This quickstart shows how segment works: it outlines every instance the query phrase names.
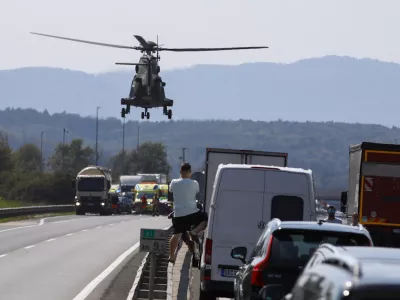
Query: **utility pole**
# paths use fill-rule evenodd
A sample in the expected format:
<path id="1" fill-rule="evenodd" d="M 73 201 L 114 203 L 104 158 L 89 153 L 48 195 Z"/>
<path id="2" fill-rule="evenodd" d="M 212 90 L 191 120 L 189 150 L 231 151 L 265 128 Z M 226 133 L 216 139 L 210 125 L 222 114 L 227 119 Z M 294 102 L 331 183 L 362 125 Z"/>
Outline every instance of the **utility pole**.
<path id="1" fill-rule="evenodd" d="M 124 171 L 124 167 L 125 153 L 125 118 L 123 118 L 122 135 L 122 168 Z"/>
<path id="2" fill-rule="evenodd" d="M 96 110 L 96 143 L 95 147 L 96 159 L 96 167 L 98 164 L 98 157 L 99 159 L 98 150 L 98 114 L 100 107 L 97 107 Z"/>
<path id="3" fill-rule="evenodd" d="M 40 172 L 44 171 L 43 170 L 43 138 L 44 130 L 42 130 L 41 133 L 40 151 Z"/>
<path id="4" fill-rule="evenodd" d="M 140 136 L 140 123 L 138 122 L 137 137 L 137 150 L 136 148 L 137 152 L 139 148 Z"/>
<path id="5" fill-rule="evenodd" d="M 185 163 L 186 162 L 185 157 L 185 151 L 188 149 L 184 147 L 182 147 L 182 155 L 181 160 L 182 158 L 182 163 Z"/>
<path id="6" fill-rule="evenodd" d="M 63 128 L 63 146 L 65 143 L 65 137 L 67 133 L 69 133 L 67 129 L 65 128 Z"/>

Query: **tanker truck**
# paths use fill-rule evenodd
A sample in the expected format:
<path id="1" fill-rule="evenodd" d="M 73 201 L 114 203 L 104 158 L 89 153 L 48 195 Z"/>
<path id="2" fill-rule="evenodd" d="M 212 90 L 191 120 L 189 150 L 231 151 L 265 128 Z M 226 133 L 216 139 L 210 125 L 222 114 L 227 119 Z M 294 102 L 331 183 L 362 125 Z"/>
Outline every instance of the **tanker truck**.
<path id="1" fill-rule="evenodd" d="M 86 213 L 97 213 L 101 215 L 108 215 L 112 214 L 112 200 L 109 192 L 112 180 L 111 175 L 111 170 L 106 169 L 98 166 L 88 166 L 80 171 L 77 175 L 76 179 L 72 182 L 73 187 L 76 191 L 75 201 L 76 215 L 83 215 Z"/>

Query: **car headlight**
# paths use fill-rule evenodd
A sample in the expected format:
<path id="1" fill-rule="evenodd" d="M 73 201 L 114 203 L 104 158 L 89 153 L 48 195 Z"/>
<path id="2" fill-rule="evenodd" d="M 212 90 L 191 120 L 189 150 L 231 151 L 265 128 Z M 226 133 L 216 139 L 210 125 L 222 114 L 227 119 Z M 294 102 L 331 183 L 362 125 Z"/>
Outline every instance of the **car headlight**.
<path id="1" fill-rule="evenodd" d="M 101 206 L 104 206 L 106 204 L 103 202 L 102 201 Z"/>
<path id="2" fill-rule="evenodd" d="M 76 206 L 80 206 L 80 202 L 76 202 Z"/>

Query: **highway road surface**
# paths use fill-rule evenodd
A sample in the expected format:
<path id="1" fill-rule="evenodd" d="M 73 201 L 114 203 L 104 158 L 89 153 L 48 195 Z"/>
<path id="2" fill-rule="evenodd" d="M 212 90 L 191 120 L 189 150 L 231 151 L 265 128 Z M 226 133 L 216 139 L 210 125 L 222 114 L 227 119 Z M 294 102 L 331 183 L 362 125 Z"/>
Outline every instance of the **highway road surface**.
<path id="1" fill-rule="evenodd" d="M 78 300 L 89 299 L 93 292 L 108 276 L 114 270 L 122 265 L 129 256 L 136 253 L 140 236 L 140 228 L 165 228 L 171 226 L 171 221 L 164 217 L 158 217 L 130 215 L 120 216 L 69 216 L 55 217 L 32 221 L 24 221 L 0 224 L 0 298 L 7 300 L 19 300 L 23 299 L 38 300 Z"/>

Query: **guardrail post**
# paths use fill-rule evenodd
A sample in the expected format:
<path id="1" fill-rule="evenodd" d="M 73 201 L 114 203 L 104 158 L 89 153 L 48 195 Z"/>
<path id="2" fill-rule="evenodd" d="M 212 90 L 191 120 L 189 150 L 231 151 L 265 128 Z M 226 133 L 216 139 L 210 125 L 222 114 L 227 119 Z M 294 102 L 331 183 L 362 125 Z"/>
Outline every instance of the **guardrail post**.
<path id="1" fill-rule="evenodd" d="M 155 287 L 156 267 L 156 254 L 163 254 L 167 253 L 168 245 L 169 230 L 157 229 L 147 229 L 141 228 L 140 241 L 140 252 L 149 252 L 150 258 L 150 267 L 149 282 L 148 299 L 153 300 L 154 298 Z"/>
<path id="2" fill-rule="evenodd" d="M 155 277 L 156 267 L 156 253 L 152 252 L 150 252 L 150 267 L 149 286 L 149 300 L 153 300 L 154 298 Z"/>

